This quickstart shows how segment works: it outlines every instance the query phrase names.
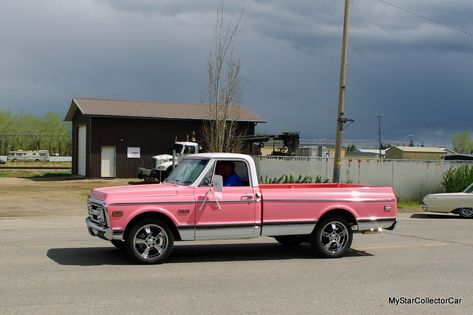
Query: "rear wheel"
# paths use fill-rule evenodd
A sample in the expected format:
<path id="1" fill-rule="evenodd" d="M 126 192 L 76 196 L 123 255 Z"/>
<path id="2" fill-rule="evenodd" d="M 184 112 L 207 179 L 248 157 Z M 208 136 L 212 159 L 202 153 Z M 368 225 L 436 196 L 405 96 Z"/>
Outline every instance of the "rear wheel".
<path id="1" fill-rule="evenodd" d="M 126 235 L 125 242 L 127 253 L 136 261 L 143 264 L 152 264 L 164 262 L 172 252 L 174 241 L 174 237 L 170 229 L 166 223 L 156 219 L 144 219 L 136 223 Z"/>
<path id="2" fill-rule="evenodd" d="M 351 245 L 353 233 L 348 223 L 344 218 L 337 216 L 330 216 L 318 222 L 314 231 L 311 236 L 311 245 L 318 256 L 330 258 L 338 258 L 343 256 L 349 249 Z"/>
<path id="3" fill-rule="evenodd" d="M 473 218 L 473 208 L 460 208 L 458 212 L 461 217 L 466 218 Z"/>

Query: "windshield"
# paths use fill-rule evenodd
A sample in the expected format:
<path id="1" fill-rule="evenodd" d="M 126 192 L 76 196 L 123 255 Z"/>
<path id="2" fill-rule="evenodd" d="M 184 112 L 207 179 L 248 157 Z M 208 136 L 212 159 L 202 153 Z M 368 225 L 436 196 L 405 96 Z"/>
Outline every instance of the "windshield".
<path id="1" fill-rule="evenodd" d="M 175 150 L 176 154 L 180 154 L 183 153 L 184 145 L 180 144 L 177 144 L 177 142 L 174 146 L 174 152 Z"/>
<path id="2" fill-rule="evenodd" d="M 466 193 L 473 193 L 473 183 L 469 185 L 464 191 Z"/>
<path id="3" fill-rule="evenodd" d="M 181 185 L 191 185 L 197 178 L 201 173 L 209 161 L 208 159 L 203 160 L 195 159 L 185 159 L 180 161 L 176 168 L 173 170 L 166 180 L 167 183 L 171 183 Z"/>

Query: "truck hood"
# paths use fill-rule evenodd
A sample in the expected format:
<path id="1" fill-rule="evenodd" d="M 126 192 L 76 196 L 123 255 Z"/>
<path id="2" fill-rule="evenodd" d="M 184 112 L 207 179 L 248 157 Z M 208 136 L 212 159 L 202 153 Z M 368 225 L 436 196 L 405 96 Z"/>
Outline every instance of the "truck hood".
<path id="1" fill-rule="evenodd" d="M 106 204 L 115 203 L 132 203 L 138 201 L 149 201 L 153 200 L 155 201 L 160 198 L 168 196 L 174 196 L 177 194 L 176 185 L 172 184 L 161 183 L 160 184 L 133 185 L 99 188 L 93 189 L 90 194 L 90 198 L 105 202 Z"/>

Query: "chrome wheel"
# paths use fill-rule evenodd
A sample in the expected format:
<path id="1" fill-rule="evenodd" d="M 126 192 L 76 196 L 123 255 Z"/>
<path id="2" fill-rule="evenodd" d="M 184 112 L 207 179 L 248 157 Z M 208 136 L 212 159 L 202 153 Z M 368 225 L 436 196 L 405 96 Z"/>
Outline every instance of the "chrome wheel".
<path id="1" fill-rule="evenodd" d="M 319 256 L 331 258 L 335 258 L 342 257 L 349 249 L 351 245 L 353 233 L 347 221 L 343 217 L 335 216 L 329 216 L 318 222 L 314 231 L 311 236 L 311 246 Z"/>
<path id="2" fill-rule="evenodd" d="M 163 262 L 170 254 L 173 248 L 174 240 L 174 236 L 166 223 L 162 222 L 157 219 L 145 219 L 136 223 L 126 235 L 125 240 L 126 249 L 129 255 L 136 261 L 140 263 L 150 264 Z"/>
<path id="3" fill-rule="evenodd" d="M 164 253 L 168 247 L 169 242 L 169 238 L 167 234 L 159 225 L 149 224 L 144 226 L 136 232 L 134 238 L 134 245 L 135 249 L 139 255 L 145 259 L 152 259 L 158 257 Z"/>
<path id="4" fill-rule="evenodd" d="M 348 232 L 347 227 L 342 224 L 338 222 L 331 222 L 324 226 L 321 233 L 320 238 L 320 242 L 324 247 L 328 251 L 334 254 L 341 251 L 346 246 L 348 239 Z"/>
<path id="5" fill-rule="evenodd" d="M 473 218 L 473 208 L 463 208 L 459 209 L 459 215 L 464 218 Z"/>

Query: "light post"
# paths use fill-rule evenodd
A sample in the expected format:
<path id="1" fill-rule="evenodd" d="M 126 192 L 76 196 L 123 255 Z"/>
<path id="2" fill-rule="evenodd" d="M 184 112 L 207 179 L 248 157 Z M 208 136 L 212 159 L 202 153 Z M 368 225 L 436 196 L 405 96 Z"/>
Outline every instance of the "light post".
<path id="1" fill-rule="evenodd" d="M 382 115 L 380 114 L 376 116 L 378 119 L 378 129 L 379 147 L 379 158 L 381 161 L 382 157 L 382 148 L 381 133 L 382 135 L 381 128 L 381 121 Z"/>

